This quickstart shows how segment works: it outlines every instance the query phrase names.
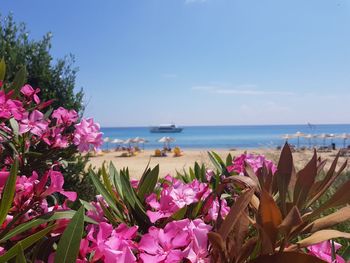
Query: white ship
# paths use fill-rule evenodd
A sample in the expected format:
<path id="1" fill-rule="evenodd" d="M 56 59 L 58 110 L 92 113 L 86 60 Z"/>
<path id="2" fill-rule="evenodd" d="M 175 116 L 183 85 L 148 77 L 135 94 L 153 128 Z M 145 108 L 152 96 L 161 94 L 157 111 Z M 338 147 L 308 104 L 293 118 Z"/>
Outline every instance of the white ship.
<path id="1" fill-rule="evenodd" d="M 184 129 L 179 127 L 178 127 L 174 124 L 162 124 L 160 125 L 155 127 L 151 127 L 150 130 L 151 133 L 178 133 L 182 131 Z"/>

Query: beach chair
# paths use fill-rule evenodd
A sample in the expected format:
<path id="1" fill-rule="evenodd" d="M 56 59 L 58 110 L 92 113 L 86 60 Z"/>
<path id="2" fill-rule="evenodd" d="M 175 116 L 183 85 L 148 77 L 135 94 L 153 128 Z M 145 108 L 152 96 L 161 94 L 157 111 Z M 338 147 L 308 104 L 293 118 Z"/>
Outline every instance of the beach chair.
<path id="1" fill-rule="evenodd" d="M 174 155 L 172 156 L 177 157 L 183 156 L 182 155 L 182 153 L 180 148 L 176 146 L 173 151 Z"/>
<path id="2" fill-rule="evenodd" d="M 165 151 L 161 151 L 160 149 L 156 149 L 153 156 L 156 157 L 166 157 L 167 156 Z"/>

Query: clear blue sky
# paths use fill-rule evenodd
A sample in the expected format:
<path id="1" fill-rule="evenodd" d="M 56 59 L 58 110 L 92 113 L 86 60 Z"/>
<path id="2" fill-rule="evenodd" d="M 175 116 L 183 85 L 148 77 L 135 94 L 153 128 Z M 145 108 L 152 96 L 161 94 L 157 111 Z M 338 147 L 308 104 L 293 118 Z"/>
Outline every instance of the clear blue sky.
<path id="1" fill-rule="evenodd" d="M 53 55 L 58 58 L 72 52 L 76 57 L 76 64 L 79 68 L 77 87 L 83 87 L 86 94 L 87 116 L 92 116 L 104 126 L 144 126 L 172 122 L 182 125 L 219 124 L 259 124 L 312 123 L 350 123 L 350 0 L 344 0 L 160 0 L 108 0 L 98 1 L 84 0 L 36 1 L 3 0 L 1 4 L 1 13 L 13 12 L 16 20 L 26 22 L 32 38 L 37 39 L 50 30 L 53 34 Z"/>

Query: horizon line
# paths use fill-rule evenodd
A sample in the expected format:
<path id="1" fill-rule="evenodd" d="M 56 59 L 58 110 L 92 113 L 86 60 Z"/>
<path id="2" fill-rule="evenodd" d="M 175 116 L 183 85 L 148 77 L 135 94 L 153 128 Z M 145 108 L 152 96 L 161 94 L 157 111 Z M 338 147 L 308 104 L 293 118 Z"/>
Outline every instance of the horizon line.
<path id="1" fill-rule="evenodd" d="M 239 126 L 287 126 L 297 125 L 299 126 L 301 125 L 308 126 L 311 124 L 311 126 L 315 126 L 332 125 L 350 125 L 350 123 L 304 123 L 286 123 L 282 124 L 221 124 L 217 125 L 213 124 L 209 124 L 189 125 L 176 125 L 179 127 L 220 127 Z M 152 125 L 146 126 L 131 125 L 129 126 L 102 126 L 101 124 L 101 128 L 148 128 L 153 127 Z"/>

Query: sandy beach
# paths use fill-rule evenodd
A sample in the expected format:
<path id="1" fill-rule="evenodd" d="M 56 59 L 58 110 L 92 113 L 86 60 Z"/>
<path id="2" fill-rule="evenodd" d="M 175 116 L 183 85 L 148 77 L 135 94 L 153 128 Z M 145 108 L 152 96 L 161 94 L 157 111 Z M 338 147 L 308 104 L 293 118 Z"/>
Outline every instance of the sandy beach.
<path id="1" fill-rule="evenodd" d="M 167 157 L 151 157 L 155 152 L 151 150 L 145 150 L 132 157 L 120 157 L 122 152 L 110 151 L 112 152 L 105 152 L 100 156 L 93 157 L 89 160 L 92 167 L 98 168 L 105 162 L 109 163 L 111 160 L 118 169 L 125 167 L 128 167 L 130 172 L 130 176 L 136 179 L 141 176 L 150 159 L 150 166 L 153 167 L 158 164 L 160 165 L 160 175 L 163 176 L 170 174 L 175 175 L 177 171 L 187 170 L 194 165 L 194 162 L 205 163 L 208 167 L 212 167 L 206 150 L 202 149 L 185 149 L 182 156 L 178 157 L 173 157 L 173 153 L 169 153 Z M 305 164 L 312 156 L 312 150 L 306 150 L 299 152 L 294 152 L 293 157 L 297 168 Z M 279 158 L 280 150 L 264 149 L 250 149 L 245 152 L 259 154 L 264 154 L 267 158 L 277 162 Z M 230 152 L 232 156 L 238 156 L 246 151 L 242 149 L 238 150 L 210 149 L 210 151 L 214 151 L 224 159 Z M 330 152 L 317 153 L 323 159 L 328 159 L 328 166 L 336 155 L 337 151 Z M 341 157 L 339 163 L 343 163 L 347 158 Z"/>

